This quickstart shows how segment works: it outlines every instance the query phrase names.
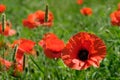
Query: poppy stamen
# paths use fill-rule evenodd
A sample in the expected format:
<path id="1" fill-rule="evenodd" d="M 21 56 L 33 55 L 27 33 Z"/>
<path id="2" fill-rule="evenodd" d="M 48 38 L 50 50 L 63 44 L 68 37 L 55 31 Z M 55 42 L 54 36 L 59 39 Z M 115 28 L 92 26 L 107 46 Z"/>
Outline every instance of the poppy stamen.
<path id="1" fill-rule="evenodd" d="M 86 61 L 88 58 L 88 56 L 89 52 L 85 49 L 83 49 L 79 51 L 78 54 L 78 59 L 82 61 Z"/>

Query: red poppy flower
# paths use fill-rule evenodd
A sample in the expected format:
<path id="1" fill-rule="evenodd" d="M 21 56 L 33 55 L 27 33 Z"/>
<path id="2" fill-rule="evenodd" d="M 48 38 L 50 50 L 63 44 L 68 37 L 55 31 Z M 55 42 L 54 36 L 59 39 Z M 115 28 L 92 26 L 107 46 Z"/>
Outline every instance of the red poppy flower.
<path id="1" fill-rule="evenodd" d="M 7 70 L 11 67 L 12 63 L 12 62 L 6 60 L 0 57 L 0 64 L 5 66 Z"/>
<path id="2" fill-rule="evenodd" d="M 92 9 L 90 8 L 84 7 L 86 8 L 83 8 L 80 10 L 81 14 L 88 16 L 92 15 Z"/>
<path id="3" fill-rule="evenodd" d="M 6 10 L 6 6 L 2 4 L 0 4 L 0 13 L 2 13 Z"/>
<path id="4" fill-rule="evenodd" d="M 0 23 L 0 34 L 3 34 L 5 36 L 11 36 L 16 34 L 16 31 L 10 28 L 12 27 L 11 23 L 8 23 L 7 21 L 6 26 L 4 32 L 2 30 L 2 23 Z"/>
<path id="5" fill-rule="evenodd" d="M 112 25 L 120 26 L 120 22 L 119 17 L 116 16 L 119 14 L 120 14 L 120 10 L 119 12 L 117 11 L 114 12 L 110 14 L 111 22 Z"/>
<path id="6" fill-rule="evenodd" d="M 13 75 L 17 75 L 18 72 L 23 72 L 24 64 L 23 66 L 24 62 L 23 64 L 24 57 L 24 53 L 29 53 L 29 54 L 33 53 L 33 49 L 34 51 L 33 47 L 35 46 L 35 42 L 34 42 L 31 40 L 24 39 L 20 39 L 15 41 L 14 42 L 12 45 L 13 48 L 17 43 L 18 47 L 15 57 L 16 61 L 15 68 L 15 74 Z"/>
<path id="7" fill-rule="evenodd" d="M 26 27 L 30 28 L 30 29 L 38 27 L 40 24 L 37 19 L 36 15 L 35 14 L 31 14 L 27 16 L 29 17 L 28 18 L 23 20 L 23 25 Z"/>
<path id="8" fill-rule="evenodd" d="M 28 18 L 23 20 L 23 25 L 26 27 L 31 28 L 35 28 L 39 26 L 48 26 L 48 27 L 52 26 L 54 17 L 53 16 L 53 15 L 50 11 L 48 14 L 48 21 L 46 22 L 44 22 L 45 14 L 45 12 L 40 10 L 38 11 L 35 12 L 35 13 L 28 15 Z"/>
<path id="9" fill-rule="evenodd" d="M 116 26 L 120 26 L 120 4 L 118 4 L 118 10 L 111 13 L 110 16 L 111 20 L 111 24 Z"/>
<path id="10" fill-rule="evenodd" d="M 43 22 L 45 21 L 44 17 L 45 19 L 45 12 L 40 10 L 38 11 L 35 12 L 35 13 L 37 16 L 38 21 L 39 21 L 42 26 L 48 26 L 48 27 L 52 26 L 54 17 L 53 16 L 52 12 L 48 12 L 48 21 L 47 22 Z"/>
<path id="11" fill-rule="evenodd" d="M 16 74 L 19 73 L 23 72 L 24 64 L 23 66 L 24 62 L 23 64 L 24 57 L 24 53 L 31 53 L 33 50 L 33 48 L 35 44 L 36 43 L 31 40 L 24 39 L 20 39 L 15 41 L 14 42 L 12 45 L 13 48 L 15 45 L 18 45 L 17 50 L 15 54 L 15 58 L 14 69 L 14 76 L 18 75 Z M 9 62 L 9 66 L 8 64 L 7 66 L 8 62 L 3 61 L 5 62 L 3 64 L 2 61 L 3 63 L 2 59 L 0 62 L 4 65 L 7 67 L 8 65 L 8 68 L 11 66 Z"/>
<path id="12" fill-rule="evenodd" d="M 16 76 L 17 76 L 17 73 L 19 73 L 23 72 L 23 52 L 20 51 L 22 50 L 17 50 L 16 56 L 15 57 L 16 59 L 15 63 L 8 61 L 0 57 L 0 64 L 3 65 L 8 71 L 12 66 L 14 70 L 14 71 L 13 75 Z"/>
<path id="13" fill-rule="evenodd" d="M 118 9 L 110 14 L 111 22 L 112 25 L 116 26 L 120 26 L 120 2 L 118 5 Z"/>
<path id="14" fill-rule="evenodd" d="M 18 45 L 18 49 L 24 52 L 25 53 L 31 53 L 31 50 L 32 52 L 34 45 L 35 47 L 35 42 L 31 41 L 33 40 L 23 39 L 18 39 L 20 40 L 15 40 L 13 44 L 12 45 L 13 48 L 16 44 Z"/>
<path id="15" fill-rule="evenodd" d="M 106 47 L 103 41 L 99 38 L 93 34 L 92 34 L 85 32 L 81 32 L 79 33 L 78 33 L 72 37 L 66 45 L 67 46 L 63 49 L 62 58 L 65 64 L 69 67 L 73 69 L 80 70 L 86 69 L 91 66 L 99 67 L 100 61 L 105 57 L 106 53 Z"/>
<path id="16" fill-rule="evenodd" d="M 15 45 L 18 45 L 18 47 L 15 57 L 16 61 L 15 70 L 16 72 L 14 73 L 18 72 L 22 72 L 23 70 L 23 63 L 24 53 L 28 53 L 34 55 L 36 54 L 33 54 L 33 49 L 34 51 L 33 47 L 35 46 L 35 42 L 31 41 L 33 40 L 24 39 L 20 39 L 15 41 L 14 42 L 12 45 L 13 48 Z"/>
<path id="17" fill-rule="evenodd" d="M 15 52 L 16 56 L 15 55 L 16 60 L 15 63 L 8 61 L 0 57 L 0 64 L 5 66 L 5 67 L 8 71 L 12 66 L 14 71 L 13 76 L 18 76 L 18 73 L 22 73 L 23 71 L 23 52 L 20 51 L 22 50 L 17 50 L 16 54 Z"/>
<path id="18" fill-rule="evenodd" d="M 13 63 L 0 57 L 0 64 L 5 66 L 5 67 L 8 71 L 10 68 L 11 66 L 12 68 Z M 13 71 L 18 72 L 22 72 L 23 70 L 23 62 L 19 61 L 20 62 L 15 63 L 15 70 Z M 23 60 L 22 58 L 21 60 Z"/>
<path id="19" fill-rule="evenodd" d="M 52 33 L 47 33 L 49 34 L 45 34 L 44 37 L 38 44 L 43 47 L 45 55 L 49 58 L 60 58 L 61 57 L 61 53 L 64 47 L 64 42 L 58 38 L 57 37 L 56 35 Z"/>
<path id="20" fill-rule="evenodd" d="M 77 0 L 77 4 L 81 5 L 83 2 L 83 0 Z"/>
<path id="21" fill-rule="evenodd" d="M 24 57 L 24 53 L 29 53 L 30 55 L 32 51 L 32 54 L 34 49 L 32 48 L 35 46 L 35 42 L 34 42 L 31 40 L 24 39 L 20 39 L 15 41 L 14 42 L 12 45 L 13 48 L 15 45 L 18 45 L 17 50 L 15 54 L 15 58 L 14 69 L 14 76 L 18 75 L 16 74 L 19 73 L 23 72 L 23 68 L 24 68 L 23 64 L 25 63 L 23 63 Z M 8 68 L 12 65 L 10 64 L 14 64 L 7 61 L 4 60 L 2 61 L 2 59 L 0 59 L 0 63 L 3 65 L 4 65 Z M 3 62 L 4 61 L 4 64 Z"/>
<path id="22" fill-rule="evenodd" d="M 15 58 L 14 69 L 15 72 L 13 73 L 22 72 L 23 70 L 23 64 L 24 52 L 18 49 L 17 50 L 15 54 Z M 10 68 L 13 64 L 13 63 L 4 59 L 0 57 L 0 61 L 1 65 L 3 65 L 8 69 L 6 70 L 10 69 Z"/>

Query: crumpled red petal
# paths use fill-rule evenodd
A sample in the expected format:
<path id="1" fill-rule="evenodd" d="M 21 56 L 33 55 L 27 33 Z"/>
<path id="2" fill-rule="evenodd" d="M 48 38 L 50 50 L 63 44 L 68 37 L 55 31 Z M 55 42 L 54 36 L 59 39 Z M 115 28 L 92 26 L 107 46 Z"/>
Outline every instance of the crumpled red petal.
<path id="1" fill-rule="evenodd" d="M 41 41 L 40 40 L 38 44 L 44 49 L 44 52 L 47 57 L 52 58 L 60 58 L 61 56 L 61 51 L 63 50 L 64 46 L 64 42 L 58 38 L 55 34 L 51 33 L 47 33 L 47 35 L 46 33 Z"/>

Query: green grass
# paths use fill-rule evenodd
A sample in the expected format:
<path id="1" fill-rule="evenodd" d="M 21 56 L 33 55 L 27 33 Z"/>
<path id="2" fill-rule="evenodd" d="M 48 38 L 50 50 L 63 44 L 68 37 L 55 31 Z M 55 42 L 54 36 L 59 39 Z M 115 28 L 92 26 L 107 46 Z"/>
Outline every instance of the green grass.
<path id="1" fill-rule="evenodd" d="M 49 5 L 49 9 L 54 15 L 54 25 L 50 28 L 49 32 L 52 32 L 56 34 L 59 38 L 63 39 L 65 43 L 68 41 L 71 36 L 81 31 L 85 31 L 93 33 L 102 38 L 107 46 L 107 53 L 106 57 L 101 63 L 100 68 L 97 68 L 91 67 L 86 70 L 81 70 L 79 71 L 70 69 L 64 65 L 61 59 L 56 60 L 48 59 L 44 54 L 42 49 L 37 45 L 35 47 L 39 54 L 40 55 L 36 58 L 31 57 L 27 55 L 26 55 L 28 60 L 27 63 L 26 68 L 23 74 L 21 74 L 20 78 L 15 78 L 5 72 L 0 72 L 0 80 L 12 80 L 16 79 L 21 80 L 120 80 L 120 29 L 119 27 L 115 27 L 111 25 L 109 16 L 111 12 L 112 12 L 117 9 L 117 5 L 119 1 L 120 0 L 84 0 L 84 2 L 81 6 L 76 4 L 76 0 L 0 0 L 0 3 L 5 4 L 7 7 L 6 14 L 8 19 L 12 22 L 13 28 L 16 29 L 18 34 L 14 36 L 10 37 L 5 37 L 5 41 L 11 43 L 15 40 L 21 38 L 25 38 L 33 40 L 37 42 L 42 39 L 43 34 L 47 32 L 48 31 L 44 28 L 40 27 L 36 29 L 32 30 L 30 30 L 27 28 L 23 27 L 22 22 L 22 20 L 26 18 L 28 14 L 33 13 L 37 10 L 45 10 L 45 5 L 47 4 Z M 80 9 L 83 7 L 91 7 L 93 10 L 93 15 L 88 17 L 80 14 Z M 0 50 L 1 54 L 3 50 Z M 10 60 L 10 57 L 8 57 L 8 60 Z M 34 62 L 38 64 L 36 66 Z"/>

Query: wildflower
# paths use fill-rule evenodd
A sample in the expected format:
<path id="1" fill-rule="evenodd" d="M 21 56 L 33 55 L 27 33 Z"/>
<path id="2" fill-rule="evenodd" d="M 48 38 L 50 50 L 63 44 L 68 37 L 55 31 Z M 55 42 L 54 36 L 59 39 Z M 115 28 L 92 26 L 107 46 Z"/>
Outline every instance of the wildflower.
<path id="1" fill-rule="evenodd" d="M 69 42 L 68 42 L 63 50 L 62 55 L 62 59 L 67 66 L 73 69 L 80 70 L 86 69 L 91 66 L 93 65 L 95 67 L 99 67 L 100 61 L 105 57 L 106 53 L 106 47 L 103 41 L 99 38 L 93 34 L 92 34 L 85 32 L 82 32 L 78 33 L 71 38 L 70 38 Z"/>
<path id="2" fill-rule="evenodd" d="M 16 47 L 15 57 L 15 61 L 12 63 L 1 58 L 0 57 L 0 62 L 1 64 L 7 66 L 5 67 L 10 68 L 12 66 L 14 70 L 14 74 L 12 75 L 16 76 L 19 74 L 17 73 L 22 73 L 24 69 L 24 60 L 23 62 L 24 58 L 24 53 L 32 54 L 30 53 L 32 53 L 34 49 L 32 48 L 35 46 L 35 42 L 31 41 L 33 40 L 24 39 L 20 39 L 15 41 L 14 42 L 11 46 L 11 47 L 15 47 L 15 45 L 18 45 L 17 49 Z M 13 67 L 12 65 L 13 63 Z"/>
<path id="3" fill-rule="evenodd" d="M 45 12 L 40 10 L 37 11 L 35 13 L 40 24 L 40 25 L 44 26 L 48 26 L 48 27 L 52 26 L 54 17 L 53 16 L 52 12 L 48 12 L 48 19 L 46 23 L 44 17 L 45 19 Z"/>
<path id="4" fill-rule="evenodd" d="M 24 58 L 24 53 L 30 54 L 34 55 L 32 54 L 34 50 L 33 47 L 35 46 L 35 42 L 31 41 L 33 40 L 23 39 L 22 38 L 18 40 L 15 40 L 11 46 L 12 47 L 14 48 L 16 44 L 17 46 L 17 48 L 15 53 L 15 57 L 14 70 L 14 76 L 17 76 L 19 74 L 17 73 L 22 73 L 24 69 L 24 60 L 23 62 Z"/>
<path id="5" fill-rule="evenodd" d="M 20 56 L 20 54 L 23 54 L 20 52 L 20 50 L 17 51 L 16 55 L 17 55 L 16 57 L 18 58 L 16 58 L 16 62 L 13 63 L 13 62 L 11 62 L 0 57 L 0 64 L 3 65 L 4 68 L 7 70 L 10 70 L 10 68 L 13 68 L 13 73 L 12 74 L 13 76 L 18 76 L 18 73 L 22 73 L 23 72 L 23 59 L 22 56 Z M 19 54 L 19 55 L 18 55 Z M 18 57 L 19 56 L 19 57 Z"/>
<path id="6" fill-rule="evenodd" d="M 44 17 L 45 19 L 45 12 L 40 10 L 36 11 L 35 13 L 28 15 L 28 18 L 23 20 L 23 24 L 24 26 L 32 29 L 33 28 L 35 28 L 39 26 L 48 26 L 49 27 L 53 25 L 53 20 L 54 18 L 52 13 L 50 11 L 48 14 L 48 20 L 46 23 L 45 21 Z"/>
<path id="7" fill-rule="evenodd" d="M 45 55 L 49 58 L 60 58 L 61 57 L 61 53 L 64 47 L 64 42 L 58 38 L 55 34 L 51 33 L 47 33 L 47 35 L 46 33 L 41 41 L 40 40 L 38 44 L 43 47 Z"/>
<path id="8" fill-rule="evenodd" d="M 38 27 L 40 24 L 37 19 L 37 16 L 34 14 L 29 14 L 26 20 L 25 18 L 23 21 L 23 25 L 26 27 L 30 28 L 30 29 Z"/>
<path id="9" fill-rule="evenodd" d="M 0 13 L 2 13 L 6 10 L 6 6 L 2 4 L 0 4 Z"/>
<path id="10" fill-rule="evenodd" d="M 0 64 L 5 66 L 5 67 L 7 70 L 11 67 L 12 63 L 12 62 L 6 60 L 0 57 Z"/>
<path id="11" fill-rule="evenodd" d="M 0 64 L 2 65 L 8 70 L 12 67 L 16 68 L 13 70 L 16 72 L 22 72 L 23 70 L 23 63 L 24 62 L 20 61 L 16 63 L 11 62 L 0 57 Z M 11 66 L 14 64 L 15 64 L 15 66 Z"/>
<path id="12" fill-rule="evenodd" d="M 15 74 L 13 75 L 19 75 L 17 74 L 23 72 L 24 68 L 24 64 L 25 64 L 23 60 L 24 60 L 24 53 L 35 55 L 33 54 L 32 54 L 34 50 L 33 47 L 35 46 L 35 42 L 31 41 L 33 40 L 24 39 L 20 39 L 15 41 L 14 42 L 12 45 L 13 48 L 15 45 L 18 45 L 17 52 L 16 50 L 15 57 L 15 61 L 16 59 L 15 64 Z"/>
<path id="13" fill-rule="evenodd" d="M 15 70 L 16 72 L 14 73 L 20 72 L 24 71 L 23 70 L 24 65 L 23 67 L 24 62 L 23 64 L 24 57 L 24 53 L 35 55 L 36 54 L 32 54 L 34 50 L 33 47 L 35 46 L 35 42 L 31 41 L 33 40 L 23 39 L 18 39 L 20 40 L 15 40 L 13 44 L 12 43 L 11 47 L 15 47 L 15 45 L 19 45 L 18 46 L 17 50 L 15 54 L 15 61 L 16 59 L 15 63 L 16 62 L 15 66 Z"/>
<path id="14" fill-rule="evenodd" d="M 35 47 L 35 42 L 34 42 L 31 40 L 20 38 L 22 39 L 16 40 L 13 42 L 12 47 L 13 47 L 17 44 L 18 45 L 18 49 L 25 53 L 29 53 L 30 54 L 33 49 L 34 45 Z"/>
<path id="15" fill-rule="evenodd" d="M 2 30 L 2 23 L 0 23 L 0 34 L 1 34 L 5 36 L 12 36 L 16 34 L 16 31 L 12 29 L 11 30 L 12 24 L 8 22 L 6 22 L 6 26 L 4 32 Z"/>
<path id="16" fill-rule="evenodd" d="M 81 14 L 88 16 L 92 15 L 92 9 L 87 7 L 83 8 L 80 10 Z"/>
<path id="17" fill-rule="evenodd" d="M 120 2 L 118 5 L 118 9 L 110 14 L 111 22 L 112 25 L 116 26 L 120 26 Z"/>
<path id="18" fill-rule="evenodd" d="M 119 14 L 120 16 L 120 11 L 114 11 L 116 12 L 112 12 L 110 15 L 111 20 L 111 24 L 116 26 L 120 26 L 120 18 Z"/>
<path id="19" fill-rule="evenodd" d="M 77 0 L 77 4 L 81 5 L 83 2 L 83 0 Z"/>

